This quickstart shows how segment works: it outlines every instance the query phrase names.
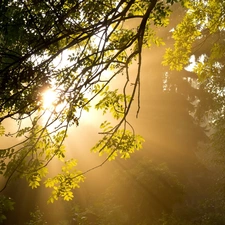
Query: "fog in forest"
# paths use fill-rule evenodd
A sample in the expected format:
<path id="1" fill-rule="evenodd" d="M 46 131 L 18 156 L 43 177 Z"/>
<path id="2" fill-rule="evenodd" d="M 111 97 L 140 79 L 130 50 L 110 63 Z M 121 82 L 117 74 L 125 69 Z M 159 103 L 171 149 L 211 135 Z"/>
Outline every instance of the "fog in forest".
<path id="1" fill-rule="evenodd" d="M 173 72 L 162 66 L 162 58 L 165 51 L 165 46 L 152 46 L 151 49 L 144 49 L 143 56 L 141 78 L 141 93 L 140 97 L 141 107 L 137 119 L 138 99 L 137 94 L 128 118 L 136 133 L 142 135 L 145 140 L 143 149 L 131 155 L 130 159 L 119 159 L 113 160 L 85 174 L 86 179 L 79 189 L 74 191 L 74 200 L 67 202 L 60 199 L 53 204 L 46 204 L 50 191 L 42 187 L 35 189 L 29 188 L 26 182 L 22 180 L 12 181 L 4 192 L 5 196 L 10 196 L 15 202 L 15 210 L 7 213 L 7 221 L 3 224 L 18 225 L 23 225 L 30 220 L 30 213 L 34 212 L 49 224 L 61 225 L 66 224 L 87 224 L 97 225 L 100 217 L 102 221 L 120 225 L 127 224 L 131 225 L 144 224 L 151 225 L 150 221 L 155 221 L 154 225 L 163 223 L 155 223 L 164 215 L 174 215 L 187 220 L 199 217 L 201 209 L 205 206 L 208 213 L 217 208 L 212 200 L 211 206 L 206 204 L 208 199 L 217 199 L 214 189 L 215 182 L 220 176 L 220 166 L 215 166 L 212 161 L 213 154 L 205 147 L 209 140 L 208 134 L 204 123 L 199 126 L 194 115 L 194 106 L 195 102 L 191 100 L 195 94 L 196 90 L 191 79 L 196 79 L 196 75 L 189 71 Z M 104 119 L 101 113 L 93 109 L 82 118 L 78 127 L 70 128 L 68 137 L 65 141 L 68 157 L 73 157 L 78 160 L 78 168 L 84 172 L 101 164 L 105 158 L 95 153 L 91 153 L 90 150 L 99 138 L 99 125 Z M 159 35 L 166 39 L 168 46 L 173 42 L 169 38 L 171 26 L 158 31 Z M 57 173 L 57 163 L 53 161 L 49 164 L 51 173 Z M 116 88 L 120 88 L 122 75 L 114 80 L 112 85 Z M 133 63 L 129 68 L 135 76 L 137 65 Z M 9 138 L 5 138 L 1 144 L 6 145 L 13 141 Z M 12 121 L 7 121 L 6 128 L 14 126 Z M 173 222 L 167 224 L 180 224 Z"/>
<path id="2" fill-rule="evenodd" d="M 189 111 L 190 104 L 187 100 L 187 88 L 191 88 L 189 84 L 179 73 L 171 77 L 166 78 L 163 73 L 165 69 L 160 65 L 164 49 L 155 47 L 151 50 L 145 50 L 143 57 L 141 84 L 141 108 L 137 119 L 136 117 L 137 105 L 136 101 L 129 116 L 131 123 L 135 129 L 135 132 L 141 134 L 145 139 L 145 141 L 143 149 L 133 154 L 130 159 L 125 160 L 119 159 L 106 163 L 102 166 L 86 174 L 86 179 L 79 190 L 75 191 L 75 196 L 73 202 L 64 202 L 60 200 L 52 205 L 47 203 L 48 191 L 44 188 L 39 188 L 36 190 L 29 189 L 24 181 L 14 181 L 4 193 L 11 196 L 16 201 L 15 210 L 9 217 L 6 224 L 22 224 L 29 219 L 29 213 L 39 207 L 49 224 L 57 224 L 58 221 L 68 219 L 69 210 L 76 205 L 88 210 L 94 215 L 93 205 L 98 204 L 105 204 L 97 201 L 102 202 L 105 196 L 109 195 L 116 199 L 118 207 L 122 204 L 126 210 L 125 215 L 131 210 L 143 207 L 142 212 L 138 212 L 139 216 L 147 214 L 154 216 L 164 210 L 171 211 L 174 204 L 179 204 L 182 198 L 195 199 L 197 194 L 197 199 L 201 198 L 199 189 L 204 188 L 207 181 L 207 175 L 210 171 L 205 167 L 197 156 L 196 151 L 200 142 L 206 143 L 207 139 L 203 129 L 194 124 L 194 120 Z M 98 124 L 102 117 L 95 112 L 91 117 L 81 120 L 80 127 L 72 128 L 69 132 L 69 137 L 64 141 L 68 151 L 68 155 L 78 159 L 78 166 L 83 172 L 102 163 L 105 159 L 96 154 L 90 153 L 90 149 L 99 138 L 98 131 L 99 131 Z M 187 191 L 176 190 L 176 185 L 168 182 L 174 182 L 172 176 L 170 180 L 148 167 L 148 163 L 156 168 L 161 166 L 163 162 L 168 169 L 170 174 L 174 173 L 180 183 L 186 187 Z M 57 164 L 53 162 L 50 165 L 51 171 L 57 171 Z M 135 64 L 130 67 L 135 71 Z M 171 91 L 166 90 L 170 84 Z M 110 205 L 104 205 L 104 207 L 110 207 Z M 115 86 L 118 81 L 116 79 Z"/>

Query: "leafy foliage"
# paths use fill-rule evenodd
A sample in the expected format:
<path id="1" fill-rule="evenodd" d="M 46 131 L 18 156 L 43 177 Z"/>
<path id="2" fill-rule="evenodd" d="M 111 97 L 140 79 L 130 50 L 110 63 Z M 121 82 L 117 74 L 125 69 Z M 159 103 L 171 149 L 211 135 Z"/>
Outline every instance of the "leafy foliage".
<path id="1" fill-rule="evenodd" d="M 44 216 L 40 209 L 37 207 L 34 212 L 30 212 L 30 218 L 29 222 L 28 222 L 24 225 L 43 225 L 48 223 L 44 220 Z"/>
<path id="2" fill-rule="evenodd" d="M 23 1 L 5 0 L 0 2 L 0 89 L 4 91 L 0 92 L 0 136 L 17 137 L 18 143 L 1 149 L 1 162 L 0 173 L 6 177 L 6 182 L 2 189 L 6 188 L 10 180 L 16 177 L 22 177 L 27 180 L 31 188 L 36 188 L 43 183 L 54 190 L 48 202 L 52 202 L 60 197 L 66 200 L 72 199 L 73 195 L 72 190 L 79 186 L 79 182 L 83 181 L 83 174 L 73 168 L 76 164 L 73 159 L 66 160 L 66 151 L 63 144 L 70 126 L 79 126 L 83 111 L 88 111 L 93 105 L 94 100 L 98 101 L 94 108 L 101 110 L 105 113 L 110 112 L 117 123 L 109 129 L 105 127 L 103 139 L 92 150 L 108 154 L 108 159 L 113 159 L 118 153 L 123 158 L 129 158 L 131 153 L 141 148 L 143 140 L 139 135 L 134 134 L 133 128 L 127 120 L 128 113 L 135 98 L 140 99 L 140 74 L 142 48 L 154 44 L 159 45 L 163 42 L 154 32 L 154 26 L 164 26 L 168 24 L 168 18 L 171 12 L 170 6 L 178 1 L 169 0 L 162 2 L 156 0 L 146 1 L 110 1 L 86 1 L 41 1 L 31 0 Z M 48 179 L 48 165 L 54 158 L 62 162 L 62 173 Z M 43 93 L 48 90 L 54 91 L 56 98 L 53 104 L 45 107 L 43 103 Z M 123 78 L 122 91 L 108 89 L 114 77 Z M 17 122 L 17 132 L 5 132 L 4 126 L 10 119 Z M 129 66 L 134 59 L 138 62 L 138 70 L 135 78 L 131 77 Z M 139 20 L 137 26 L 132 28 L 124 26 L 135 19 Z M 111 74 L 107 77 L 103 74 L 111 70 Z M 138 106 L 137 115 L 140 107 L 140 100 Z M 132 83 L 132 89 L 127 87 Z M 129 126 L 130 130 L 125 129 Z"/>
<path id="3" fill-rule="evenodd" d="M 4 196 L 6 195 L 1 195 L 0 198 L 0 223 L 4 223 L 2 222 L 7 219 L 5 214 L 9 211 L 12 211 L 14 208 L 14 203 L 11 198 Z"/>
<path id="4" fill-rule="evenodd" d="M 197 90 L 203 93 L 196 98 L 195 105 L 197 106 L 196 111 L 196 117 L 213 129 L 213 136 L 211 136 L 213 143 L 213 148 L 219 150 L 220 153 L 225 151 L 223 147 L 224 107 L 225 100 L 224 96 L 225 82 L 223 75 L 225 71 L 224 69 L 225 59 L 224 48 L 225 20 L 224 16 L 225 8 L 224 1 L 189 1 L 187 0 L 183 2 L 186 9 L 186 13 L 181 23 L 177 26 L 173 32 L 173 38 L 175 42 L 173 48 L 168 48 L 164 58 L 163 65 L 168 65 L 171 69 L 182 70 L 185 66 L 189 64 L 190 55 L 195 58 L 194 63 L 193 72 L 197 74 L 198 77 Z"/>
<path id="5" fill-rule="evenodd" d="M 210 49 L 211 47 L 212 54 L 210 62 L 215 61 L 222 57 L 222 48 L 221 51 L 218 43 L 224 39 L 220 38 L 212 40 L 211 37 L 218 35 L 219 33 L 223 33 L 224 25 L 224 17 L 222 16 L 224 12 L 224 5 L 223 1 L 216 2 L 212 0 L 208 1 L 194 1 L 185 0 L 184 5 L 186 8 L 186 13 L 182 21 L 176 28 L 173 32 L 173 39 L 175 40 L 174 49 L 167 49 L 165 56 L 165 60 L 162 64 L 169 65 L 171 69 L 175 69 L 180 70 L 189 63 L 189 59 L 191 55 L 200 50 L 201 51 L 203 50 L 202 46 L 209 44 L 211 45 L 206 48 Z M 207 54 L 206 52 L 202 52 L 202 55 Z"/>
<path id="6" fill-rule="evenodd" d="M 126 158 L 124 159 L 130 158 L 130 154 L 134 153 L 135 150 L 139 150 L 142 148 L 142 144 L 144 140 L 140 135 L 134 135 L 131 131 L 127 130 L 112 130 L 112 129 L 106 133 L 106 130 L 104 136 L 92 149 L 93 152 L 98 152 L 100 156 L 101 155 L 105 153 L 108 154 L 107 159 L 111 160 L 115 159 L 118 154 L 122 157 L 120 158 Z M 107 130 L 111 128 L 109 126 L 108 128 L 109 123 L 103 123 L 102 125 L 102 129 Z"/>
<path id="7" fill-rule="evenodd" d="M 206 162 L 204 170 L 197 162 L 196 149 L 200 141 L 206 142 L 207 138 L 203 128 L 199 126 L 199 119 L 206 124 L 214 125 L 213 143 L 212 148 L 218 150 L 224 157 L 224 39 L 224 1 L 182 1 L 186 9 L 184 18 L 178 26 L 169 28 L 175 42 L 174 47 L 169 34 L 163 40 L 156 35 L 163 30 L 153 30 L 154 26 L 166 26 L 171 12 L 170 7 L 175 1 L 138 1 L 98 2 L 85 1 L 73 3 L 68 1 L 40 3 L 38 9 L 28 4 L 28 9 L 36 16 L 30 20 L 36 19 L 39 27 L 32 28 L 30 34 L 38 38 L 40 44 L 49 45 L 43 52 L 43 59 L 28 57 L 32 68 L 42 68 L 47 78 L 46 88 L 53 88 L 57 94 L 57 101 L 47 109 L 43 108 L 41 91 L 37 92 L 36 108 L 29 107 L 30 111 L 13 113 L 19 106 L 15 101 L 16 97 L 25 96 L 42 74 L 38 74 L 32 82 L 21 83 L 26 89 L 21 96 L 10 93 L 9 102 L 14 98 L 15 106 L 3 112 L 1 120 L 11 118 L 21 121 L 31 117 L 31 125 L 19 129 L 14 136 L 25 139 L 21 144 L 0 151 L 2 157 L 0 171 L 9 179 L 17 176 L 24 177 L 32 188 L 37 188 L 41 183 L 52 190 L 49 203 L 61 198 L 67 201 L 71 200 L 74 194 L 73 189 L 78 188 L 84 179 L 84 173 L 76 169 L 77 162 L 73 159 L 67 159 L 63 143 L 70 125 L 80 125 L 83 110 L 88 111 L 93 106 L 107 116 L 111 115 L 114 121 L 104 121 L 100 126 L 102 138 L 91 150 L 107 157 L 104 162 L 119 157 L 127 159 L 134 152 L 142 147 L 143 138 L 135 133 L 127 118 L 132 103 L 136 96 L 139 102 L 140 74 L 140 65 L 134 84 L 130 75 L 130 65 L 134 59 L 141 65 L 141 53 L 143 47 L 151 47 L 166 44 L 167 49 L 163 64 L 176 71 L 167 71 L 167 68 L 158 66 L 147 81 L 152 84 L 148 90 L 154 94 L 147 95 L 148 119 L 145 127 L 150 127 L 147 138 L 155 140 L 151 144 L 151 150 L 155 155 L 163 153 L 159 158 L 169 162 L 167 167 L 165 164 L 155 164 L 151 161 L 135 162 L 129 169 L 116 174 L 113 187 L 109 188 L 109 192 L 104 201 L 90 210 L 88 198 L 88 209 L 72 209 L 71 220 L 62 221 L 58 224 L 78 223 L 83 224 L 169 224 L 173 225 L 206 224 L 224 224 L 224 176 L 218 177 L 218 171 L 211 171 L 211 167 Z M 54 158 L 58 159 L 62 163 L 61 171 L 51 178 L 47 166 Z M 52 59 L 68 51 L 68 64 L 56 67 Z M 125 80 L 121 89 L 112 90 L 111 82 L 116 76 L 121 82 Z M 189 64 L 190 56 L 195 59 L 193 71 L 189 72 L 182 69 Z M 38 211 L 31 223 L 42 222 L 42 214 Z M 45 123 L 40 123 L 43 112 L 51 113 Z M 134 19 L 140 25 L 131 29 L 126 25 Z M 42 12 L 49 12 L 55 19 L 56 27 L 48 16 L 41 15 Z M 4 127 L 0 125 L 0 135 L 7 135 Z M 11 73 L 15 75 L 17 70 L 9 66 Z M 62 11 L 52 10 L 55 6 L 62 7 Z M 112 70 L 109 76 L 104 75 L 105 70 Z M 129 93 L 128 85 L 135 89 Z M 220 190 L 210 190 L 213 185 Z M 35 50 L 35 46 L 30 45 L 29 49 Z M 41 35 L 46 27 L 49 31 Z M 206 178 L 210 178 L 208 183 L 204 183 Z M 47 9 L 38 10 L 45 5 Z M 176 174 L 169 169 L 175 168 Z M 172 19 L 177 20 L 178 14 Z M 220 157 L 223 163 L 225 158 Z M 92 15 L 88 14 L 93 9 Z M 154 75 L 159 79 L 153 79 Z M 185 185 L 181 184 L 181 179 Z"/>
<path id="8" fill-rule="evenodd" d="M 113 174 L 111 185 L 107 188 L 100 201 L 98 200 L 97 204 L 90 209 L 98 216 L 98 224 L 105 224 L 109 225 L 114 224 L 148 224 L 153 222 L 163 212 L 171 208 L 182 199 L 184 193 L 183 191 L 183 187 L 177 178 L 176 175 L 171 172 L 165 164 L 158 165 L 148 160 L 144 159 L 141 161 L 136 162 L 128 169 L 116 170 Z M 164 204 L 168 203 L 168 205 Z"/>
<path id="9" fill-rule="evenodd" d="M 62 168 L 62 173 L 58 173 L 55 177 L 51 178 L 48 178 L 45 182 L 45 186 L 48 187 L 53 188 L 52 194 L 51 195 L 48 201 L 50 203 L 52 203 L 60 197 L 67 201 L 71 200 L 73 198 L 73 194 L 72 190 L 76 188 L 79 188 L 79 182 L 84 181 L 84 177 L 81 172 L 76 170 L 75 168 L 76 164 L 77 164 L 75 160 L 71 159 L 71 160 L 65 162 L 65 164 Z"/>
<path id="10" fill-rule="evenodd" d="M 123 118 L 125 114 L 127 106 L 131 100 L 130 101 L 130 96 L 125 96 L 122 94 L 118 94 L 118 89 L 113 90 L 115 91 L 105 91 L 100 94 L 104 96 L 95 106 L 95 107 L 98 111 L 99 109 L 103 110 L 103 115 L 108 111 L 112 114 L 113 118 L 118 119 Z"/>

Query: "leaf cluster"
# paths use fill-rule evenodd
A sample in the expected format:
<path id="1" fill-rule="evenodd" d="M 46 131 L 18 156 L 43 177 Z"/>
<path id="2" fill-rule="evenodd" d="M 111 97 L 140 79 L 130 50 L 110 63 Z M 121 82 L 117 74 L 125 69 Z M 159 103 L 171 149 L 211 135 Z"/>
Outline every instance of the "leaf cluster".
<path id="1" fill-rule="evenodd" d="M 100 155 L 107 154 L 107 160 L 111 160 L 115 159 L 119 154 L 121 158 L 127 159 L 130 158 L 130 154 L 134 153 L 135 150 L 140 150 L 144 141 L 143 137 L 139 135 L 135 135 L 132 131 L 113 128 L 109 122 L 106 121 L 102 123 L 100 128 L 103 130 L 103 134 L 104 136 L 92 149 L 93 152 L 98 152 L 99 154 Z"/>
<path id="2" fill-rule="evenodd" d="M 94 99 L 101 98 L 95 106 L 104 113 L 111 112 L 113 117 L 118 121 L 112 130 L 105 131 L 104 138 L 93 148 L 100 153 L 105 152 L 113 158 L 118 151 L 122 157 L 127 158 L 137 149 L 142 147 L 143 138 L 135 134 L 132 127 L 126 119 L 136 94 L 138 99 L 138 114 L 140 107 L 140 97 L 141 55 L 143 46 L 149 46 L 153 43 L 157 45 L 161 44 L 161 39 L 156 37 L 151 25 L 159 26 L 166 25 L 170 12 L 170 6 L 177 1 L 133 1 L 121 0 L 91 1 L 87 0 L 81 1 L 53 1 L 49 0 L 45 1 L 28 0 L 24 1 L 5 0 L 0 3 L 0 89 L 4 91 L 0 92 L 0 135 L 15 137 L 20 140 L 18 144 L 13 145 L 1 150 L 1 166 L 0 172 L 5 176 L 7 181 L 3 188 L 4 190 L 13 177 L 24 177 L 32 188 L 38 187 L 46 177 L 48 173 L 47 165 L 54 159 L 58 159 L 66 166 L 58 176 L 50 179 L 48 184 L 54 189 L 50 202 L 62 197 L 66 200 L 70 200 L 73 196 L 72 191 L 83 178 L 79 175 L 75 180 L 78 172 L 72 170 L 66 160 L 66 151 L 63 144 L 70 126 L 74 125 L 78 126 L 83 111 L 89 111 Z M 43 92 L 50 89 L 54 90 L 57 96 L 55 102 L 46 109 L 43 105 Z M 115 77 L 119 78 L 125 74 L 125 80 L 123 84 L 122 93 L 107 88 Z M 3 124 L 8 118 L 17 122 L 17 131 L 6 135 Z M 131 90 L 127 87 L 131 84 L 129 66 L 135 59 L 138 64 L 138 71 Z M 138 25 L 131 29 L 125 25 L 136 19 L 138 20 Z M 109 77 L 103 75 L 111 69 Z M 131 131 L 127 130 L 127 125 L 131 126 Z"/>
<path id="3" fill-rule="evenodd" d="M 3 221 L 7 219 L 5 213 L 6 215 L 7 211 L 12 211 L 14 208 L 14 203 L 11 198 L 4 196 L 6 195 L 1 195 L 0 198 L 0 223 L 1 223 L 5 222 Z"/>

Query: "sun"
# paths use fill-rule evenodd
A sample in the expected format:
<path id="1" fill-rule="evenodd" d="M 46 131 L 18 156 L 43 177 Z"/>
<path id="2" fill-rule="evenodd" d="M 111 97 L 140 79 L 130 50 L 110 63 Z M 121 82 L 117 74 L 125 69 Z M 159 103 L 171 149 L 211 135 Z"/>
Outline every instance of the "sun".
<path id="1" fill-rule="evenodd" d="M 54 106 L 55 102 L 57 99 L 57 95 L 55 91 L 51 89 L 50 89 L 46 90 L 46 91 L 42 93 L 43 102 L 42 105 L 43 103 L 43 108 L 46 109 L 52 108 Z"/>

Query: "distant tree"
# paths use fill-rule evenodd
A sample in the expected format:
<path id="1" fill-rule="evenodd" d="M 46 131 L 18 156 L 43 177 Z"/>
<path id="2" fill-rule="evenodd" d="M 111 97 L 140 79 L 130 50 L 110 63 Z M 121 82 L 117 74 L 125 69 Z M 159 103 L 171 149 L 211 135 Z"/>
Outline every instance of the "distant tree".
<path id="1" fill-rule="evenodd" d="M 192 71 L 197 75 L 198 79 L 194 84 L 198 93 L 202 93 L 195 98 L 195 119 L 208 128 L 208 132 L 211 141 L 210 152 L 214 151 L 214 160 L 217 156 L 216 162 L 224 165 L 225 153 L 225 118 L 224 114 L 225 96 L 225 80 L 224 76 L 225 70 L 225 19 L 224 15 L 225 11 L 225 5 L 223 0 L 215 1 L 211 0 L 203 1 L 190 1 L 186 0 L 184 4 L 186 9 L 186 13 L 181 22 L 173 31 L 174 46 L 167 49 L 163 64 L 168 66 L 173 70 L 183 70 L 185 66 L 189 64 L 189 60 L 191 56 L 195 59 L 195 64 Z M 224 180 L 223 175 L 219 178 Z"/>
<path id="2" fill-rule="evenodd" d="M 215 1 L 211 0 L 201 1 L 190 1 L 186 0 L 184 4 L 186 12 L 180 24 L 172 31 L 174 43 L 172 47 L 167 49 L 163 64 L 169 66 L 172 71 L 177 70 L 181 75 L 184 71 L 184 68 L 191 63 L 189 61 L 191 56 L 195 61 L 193 71 L 197 76 L 197 81 L 192 83 L 195 88 L 196 95 L 194 103 L 195 109 L 192 114 L 197 121 L 208 128 L 208 132 L 211 142 L 211 146 L 203 145 L 203 148 L 211 151 L 204 152 L 203 161 L 208 153 L 208 158 L 213 159 L 213 162 L 205 162 L 206 168 L 213 174 L 212 177 L 208 177 L 208 188 L 206 192 L 205 201 L 198 201 L 198 205 L 186 205 L 186 210 L 180 208 L 180 215 L 176 218 L 172 217 L 165 218 L 165 221 L 159 221 L 159 224 L 165 223 L 172 224 L 187 224 L 191 223 L 206 224 L 224 224 L 224 218 L 223 213 L 224 207 L 224 170 L 220 170 L 224 165 L 225 148 L 224 147 L 225 134 L 224 129 L 225 125 L 224 108 L 225 100 L 224 96 L 225 84 L 224 74 L 225 56 L 224 50 L 225 32 L 225 16 L 224 18 L 225 6 L 224 1 Z M 186 212 L 185 216 L 181 212 Z M 193 218 L 192 222 L 189 218 Z"/>
<path id="3" fill-rule="evenodd" d="M 107 1 L 52 1 L 20 0 L 22 1 L 4 0 L 0 2 L 0 90 L 0 135 L 18 138 L 18 143 L 1 149 L 0 173 L 6 177 L 6 182 L 2 189 L 3 191 L 11 179 L 15 177 L 24 177 L 32 188 L 38 187 L 42 183 L 53 190 L 49 202 L 56 200 L 60 197 L 68 201 L 73 198 L 73 189 L 79 187 L 79 183 L 84 180 L 84 174 L 76 170 L 76 159 L 65 160 L 66 151 L 63 144 L 70 126 L 78 126 L 83 111 L 88 111 L 97 97 L 96 109 L 102 110 L 104 114 L 110 112 L 117 123 L 113 125 L 108 122 L 103 122 L 101 126 L 103 138 L 94 146 L 93 151 L 107 154 L 106 160 L 114 158 L 117 154 L 127 159 L 134 150 L 142 148 L 143 138 L 135 134 L 133 128 L 127 120 L 127 116 L 135 97 L 138 101 L 137 114 L 140 108 L 140 71 L 142 60 L 142 49 L 153 44 L 159 45 L 163 42 L 155 34 L 154 27 L 167 25 L 171 5 L 180 1 L 176 0 L 159 1 L 155 0 L 147 1 L 136 0 Z M 47 166 L 55 157 L 63 162 L 62 171 L 52 178 L 45 179 L 48 172 Z M 51 90 L 57 95 L 53 104 L 45 107 L 43 103 L 43 92 Z M 6 132 L 4 125 L 8 118 L 17 122 L 18 128 L 16 132 Z M 112 90 L 110 85 L 116 76 L 122 84 L 120 90 Z M 129 66 L 134 60 L 139 65 L 135 76 L 131 76 Z M 127 25 L 133 21 L 139 23 L 132 28 Z M 104 75 L 104 71 L 112 71 L 108 76 Z"/>
<path id="4" fill-rule="evenodd" d="M 167 49 L 163 65 L 169 65 L 170 69 L 180 71 L 191 62 L 189 62 L 191 55 L 195 60 L 195 64 L 193 70 L 198 76 L 198 83 L 195 83 L 197 90 L 203 93 L 200 98 L 196 99 L 196 103 L 197 107 L 196 116 L 215 128 L 215 125 L 221 129 L 224 124 L 224 106 L 225 100 L 224 96 L 225 80 L 223 75 L 225 71 L 224 65 L 225 63 L 224 43 L 225 39 L 225 19 L 224 15 L 225 9 L 224 1 L 221 0 L 217 1 L 210 0 L 202 1 L 191 1 L 187 0 L 183 3 L 186 9 L 186 13 L 181 22 L 173 31 L 173 38 L 175 42 L 173 47 Z M 219 142 L 215 141 L 219 144 L 222 143 L 222 137 Z M 225 133 L 220 130 L 220 134 Z"/>
<path id="5" fill-rule="evenodd" d="M 147 224 L 151 223 L 156 219 L 160 217 L 162 213 L 168 213 L 172 211 L 174 205 L 182 201 L 184 194 L 184 186 L 179 181 L 174 173 L 170 171 L 166 164 L 157 164 L 152 162 L 147 159 L 143 159 L 134 163 L 130 166 L 118 169 L 113 174 L 110 185 L 106 189 L 102 196 L 96 200 L 95 204 L 93 204 L 92 209 L 98 217 L 98 224 L 105 224 L 109 225 L 118 224 L 129 224 L 133 225 L 140 224 Z"/>
<path id="6" fill-rule="evenodd" d="M 25 225 L 44 225 L 48 223 L 44 220 L 44 216 L 40 209 L 37 207 L 34 212 L 30 212 L 30 218 L 29 222 L 25 223 Z"/>
<path id="7" fill-rule="evenodd" d="M 7 197 L 3 195 L 1 195 L 0 198 L 0 221 L 1 225 L 7 218 L 6 215 L 8 212 L 13 210 L 14 208 L 14 203 L 11 198 Z"/>

